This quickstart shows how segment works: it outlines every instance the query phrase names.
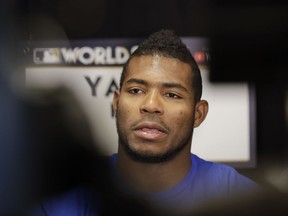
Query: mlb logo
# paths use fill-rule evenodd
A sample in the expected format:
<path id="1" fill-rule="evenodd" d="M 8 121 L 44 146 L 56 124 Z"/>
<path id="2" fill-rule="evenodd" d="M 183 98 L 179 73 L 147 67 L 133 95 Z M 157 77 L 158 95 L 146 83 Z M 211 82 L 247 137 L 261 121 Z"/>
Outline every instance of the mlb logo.
<path id="1" fill-rule="evenodd" d="M 61 57 L 60 50 L 57 48 L 35 48 L 34 51 L 33 55 L 34 63 L 37 64 L 58 64 L 62 62 Z"/>

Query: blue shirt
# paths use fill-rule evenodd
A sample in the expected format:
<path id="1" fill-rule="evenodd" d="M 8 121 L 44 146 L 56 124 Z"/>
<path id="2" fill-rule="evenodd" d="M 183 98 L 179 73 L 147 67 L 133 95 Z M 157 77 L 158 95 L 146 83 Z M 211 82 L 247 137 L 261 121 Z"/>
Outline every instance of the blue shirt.
<path id="1" fill-rule="evenodd" d="M 133 195 L 136 194 L 145 199 L 151 204 L 161 210 L 170 212 L 172 211 L 181 212 L 190 211 L 210 202 L 229 199 L 242 195 L 246 195 L 251 193 L 255 193 L 259 190 L 259 186 L 256 183 L 239 173 L 233 168 L 229 166 L 204 160 L 193 154 L 191 154 L 192 164 L 191 168 L 187 175 L 176 185 L 161 192 L 143 193 L 133 191 Z M 82 187 L 51 201 L 44 202 L 33 216 L 92 216 L 99 215 L 100 202 L 91 201 L 91 197 L 87 196 L 87 192 Z M 111 156 L 112 165 L 117 161 L 117 153 Z M 120 180 L 114 175 L 116 182 Z M 103 202 L 100 195 L 98 201 Z M 124 186 L 125 190 L 131 190 Z M 121 186 L 123 190 L 123 184 L 120 183 Z"/>
<path id="2" fill-rule="evenodd" d="M 170 212 L 172 211 L 181 212 L 190 211 L 196 208 L 199 208 L 203 205 L 207 205 L 207 203 L 223 199 L 223 201 L 255 193 L 259 191 L 259 186 L 253 181 L 237 172 L 233 167 L 226 165 L 207 161 L 200 158 L 197 155 L 191 154 L 191 160 L 192 162 L 191 167 L 187 175 L 177 185 L 160 192 L 144 193 L 134 192 L 140 196 L 145 198 L 154 205 L 161 210 Z M 115 163 L 117 159 L 117 154 L 113 154 L 112 159 Z"/>

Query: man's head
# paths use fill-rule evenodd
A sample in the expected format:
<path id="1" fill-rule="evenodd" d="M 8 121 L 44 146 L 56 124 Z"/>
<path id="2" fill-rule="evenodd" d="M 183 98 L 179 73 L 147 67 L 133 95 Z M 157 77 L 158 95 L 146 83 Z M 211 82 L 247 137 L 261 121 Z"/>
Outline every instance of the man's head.
<path id="1" fill-rule="evenodd" d="M 190 51 L 187 47 L 175 33 L 171 30 L 164 29 L 157 32 L 151 35 L 145 40 L 139 46 L 131 55 L 129 59 L 124 66 L 123 69 L 120 80 L 120 89 L 121 89 L 126 75 L 127 69 L 131 60 L 135 57 L 152 55 L 157 55 L 165 57 L 177 59 L 185 63 L 189 64 L 191 68 L 191 72 L 193 73 L 192 82 L 193 88 L 195 93 L 195 97 L 196 101 L 200 101 L 202 94 L 202 80 L 199 68 Z"/>
<path id="2" fill-rule="evenodd" d="M 201 78 L 199 70 L 190 52 L 177 36 L 171 31 L 164 30 L 151 35 L 148 39 L 144 41 L 132 55 L 128 62 L 125 66 L 121 78 L 120 90 L 115 91 L 113 102 L 113 107 L 116 114 L 116 121 L 119 138 L 119 155 L 122 153 L 137 161 L 153 163 L 167 161 L 182 153 L 187 157 L 190 153 L 190 146 L 194 127 L 198 127 L 205 118 L 208 110 L 208 105 L 206 101 L 200 100 L 201 94 Z"/>

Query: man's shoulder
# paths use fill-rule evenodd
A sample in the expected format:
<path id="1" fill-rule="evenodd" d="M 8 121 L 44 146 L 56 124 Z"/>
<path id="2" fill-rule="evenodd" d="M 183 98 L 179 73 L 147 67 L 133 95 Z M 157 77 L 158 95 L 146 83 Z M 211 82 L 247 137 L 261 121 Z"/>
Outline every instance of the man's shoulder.
<path id="1" fill-rule="evenodd" d="M 192 162 L 193 160 L 197 162 L 197 169 L 198 175 L 209 180 L 219 184 L 224 184 L 230 187 L 243 187 L 241 186 L 249 187 L 253 187 L 257 188 L 258 187 L 256 183 L 254 181 L 238 172 L 235 168 L 229 165 L 215 162 L 208 161 L 201 158 L 196 155 L 192 155 Z"/>
<path id="2" fill-rule="evenodd" d="M 197 164 L 197 168 L 201 171 L 205 171 L 212 174 L 221 173 L 221 175 L 226 174 L 239 174 L 235 168 L 229 165 L 221 163 L 209 161 L 202 158 L 194 154 L 191 154 L 192 162 L 196 163 Z"/>

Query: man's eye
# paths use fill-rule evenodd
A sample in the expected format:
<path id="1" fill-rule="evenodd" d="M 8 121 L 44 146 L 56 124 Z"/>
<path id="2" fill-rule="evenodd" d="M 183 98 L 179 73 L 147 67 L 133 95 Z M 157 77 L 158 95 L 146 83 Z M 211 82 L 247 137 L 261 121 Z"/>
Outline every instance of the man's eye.
<path id="1" fill-rule="evenodd" d="M 170 98 L 178 99 L 182 98 L 176 94 L 172 93 L 167 93 L 166 96 Z"/>
<path id="2" fill-rule="evenodd" d="M 139 94 L 143 92 L 141 89 L 134 88 L 136 89 L 131 89 L 130 88 L 129 93 L 135 94 Z"/>

